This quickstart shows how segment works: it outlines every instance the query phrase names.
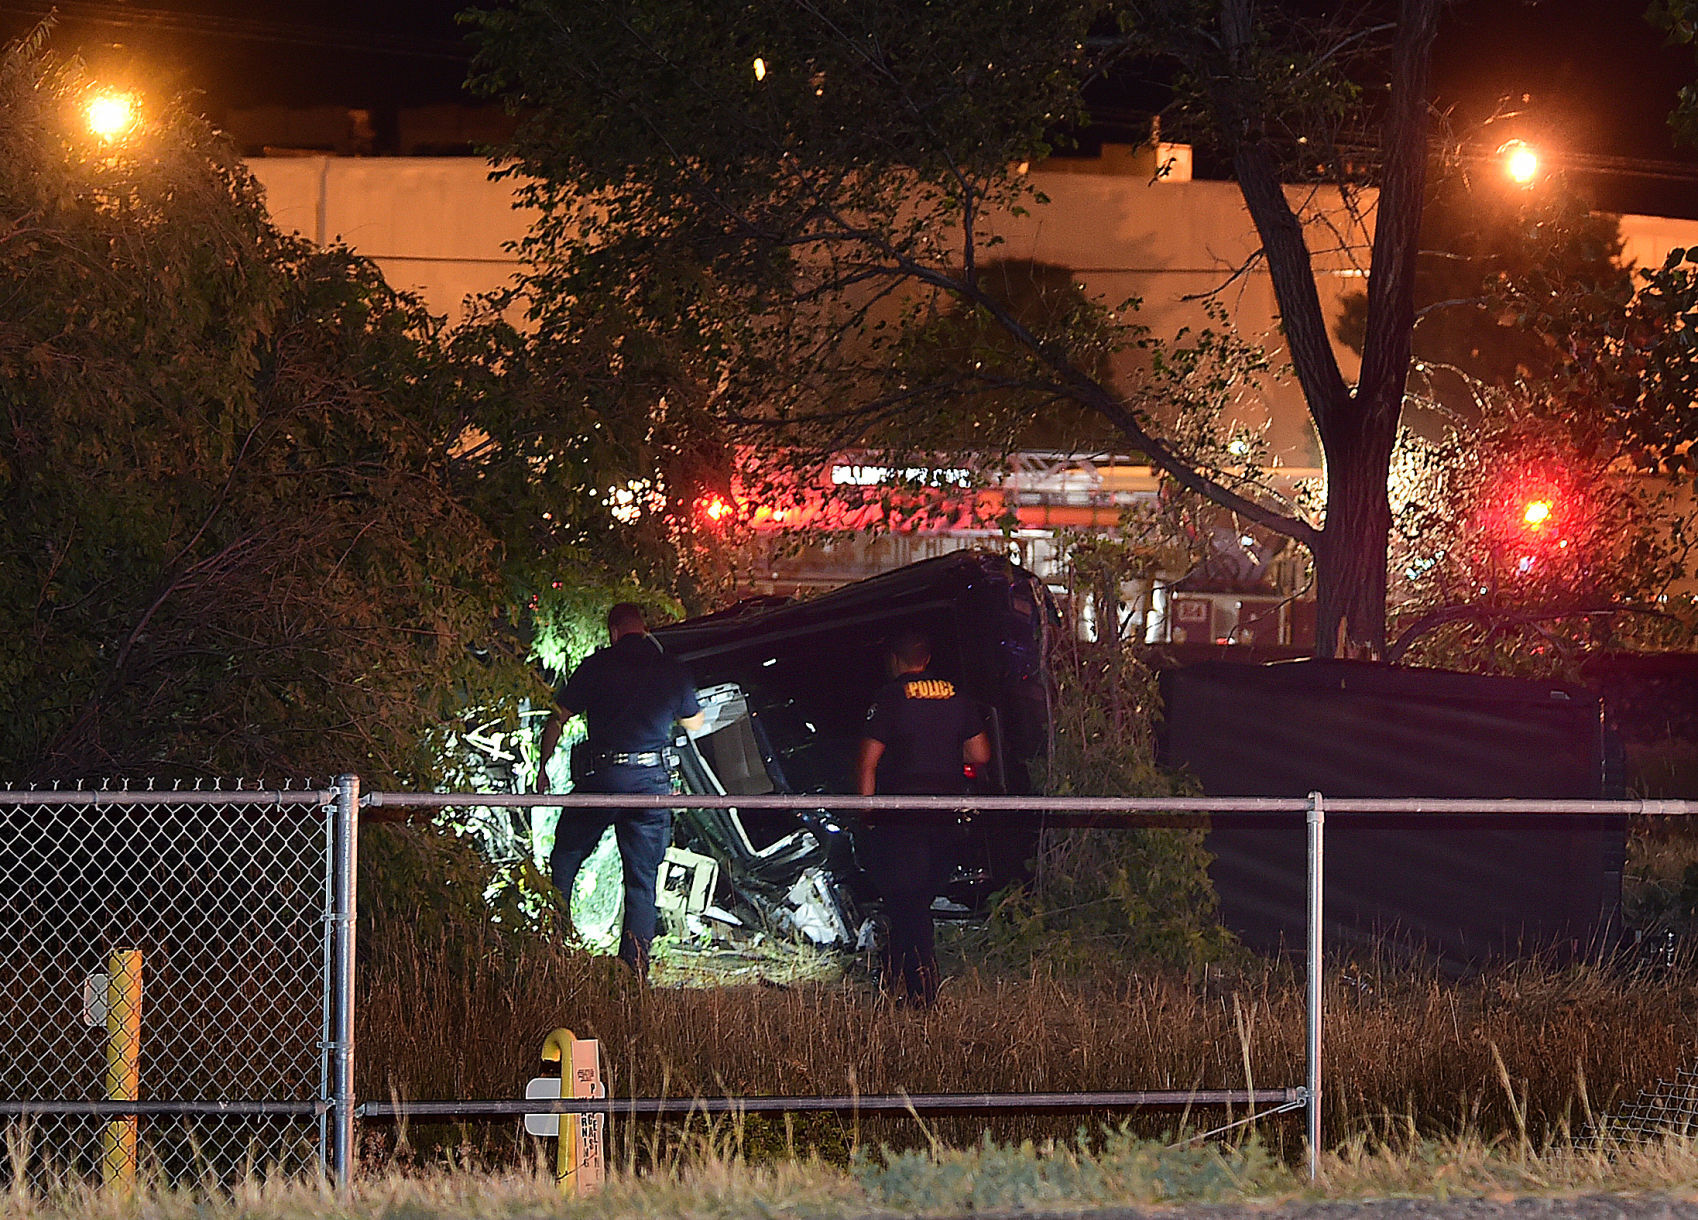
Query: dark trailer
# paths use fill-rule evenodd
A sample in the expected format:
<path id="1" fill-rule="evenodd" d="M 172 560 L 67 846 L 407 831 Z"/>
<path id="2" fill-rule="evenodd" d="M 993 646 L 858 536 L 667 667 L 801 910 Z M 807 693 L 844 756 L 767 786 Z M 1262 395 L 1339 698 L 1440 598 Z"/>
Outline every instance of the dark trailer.
<path id="1" fill-rule="evenodd" d="M 1189 769 L 1209 795 L 1371 797 L 1593 799 L 1621 794 L 1606 752 L 1601 698 L 1582 686 L 1342 661 L 1304 661 L 1262 665 L 1207 662 L 1164 672 L 1164 763 Z M 1364 952 L 1383 944 L 1424 947 L 1451 968 L 1541 950 L 1578 958 L 1604 950 L 1619 930 L 1626 824 L 1620 815 L 1327 815 L 1324 931 L 1331 949 Z M 1216 822 L 1207 839 L 1224 923 L 1254 948 L 1270 952 L 1302 945 L 1305 927 L 1305 842 L 1301 815 Z"/>
<path id="2" fill-rule="evenodd" d="M 731 889 L 766 921 L 788 921 L 820 943 L 839 943 L 864 923 L 859 909 L 866 896 L 853 855 L 854 816 L 832 812 L 827 795 L 854 791 L 853 763 L 870 699 L 887 678 L 887 642 L 902 629 L 917 628 L 932 638 L 935 670 L 980 704 L 988 720 L 993 760 L 970 780 L 975 792 L 1020 794 L 1031 790 L 1026 764 L 1046 746 L 1048 714 L 1043 648 L 1054 610 L 1041 580 L 998 555 L 960 552 L 911 565 L 806 600 L 752 599 L 727 610 L 655 629 L 655 637 L 692 672 L 709 723 L 680 753 L 685 788 L 703 794 L 819 793 L 823 797 L 818 812 L 694 810 L 686 813 L 679 840 L 715 859 Z M 1019 875 L 1036 844 L 1035 819 L 1024 834 L 1002 833 L 983 818 L 963 826 L 961 857 L 944 896 L 951 908 L 975 908 L 994 889 Z"/>

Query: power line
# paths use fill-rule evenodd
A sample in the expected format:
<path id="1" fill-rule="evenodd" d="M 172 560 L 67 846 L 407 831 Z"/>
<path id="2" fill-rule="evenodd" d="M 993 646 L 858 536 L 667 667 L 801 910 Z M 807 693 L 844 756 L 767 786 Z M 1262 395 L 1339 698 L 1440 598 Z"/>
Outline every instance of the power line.
<path id="1" fill-rule="evenodd" d="M 1684 182 L 1698 182 L 1698 165 L 1675 161 L 1648 159 L 1596 154 L 1558 152 L 1546 155 L 1548 160 L 1558 168 L 1566 168 L 1585 173 Z"/>
<path id="2" fill-rule="evenodd" d="M 249 18 L 239 18 L 138 7 L 95 0 L 61 0 L 54 4 L 25 0 L 0 0 L 0 11 L 38 18 L 56 17 L 67 22 L 153 32 L 196 35 L 228 40 L 288 45 L 408 58 L 431 59 L 465 64 L 471 58 L 467 50 L 454 40 L 409 38 L 375 31 L 359 31 Z"/>

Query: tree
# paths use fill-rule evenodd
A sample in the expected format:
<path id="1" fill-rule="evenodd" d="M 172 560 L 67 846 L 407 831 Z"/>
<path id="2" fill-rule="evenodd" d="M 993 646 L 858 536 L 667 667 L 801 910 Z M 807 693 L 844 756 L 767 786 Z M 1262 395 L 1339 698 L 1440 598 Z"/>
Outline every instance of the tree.
<path id="1" fill-rule="evenodd" d="M 1487 410 L 1479 423 L 1453 428 L 1434 441 L 1406 435 L 1393 470 L 1397 527 L 1393 549 L 1400 633 L 1387 654 L 1394 662 L 1407 656 L 1451 668 L 1577 677 L 1581 658 L 1593 649 L 1689 647 L 1692 635 L 1690 598 L 1672 596 L 1671 587 L 1687 571 L 1696 534 L 1691 509 L 1682 510 L 1672 485 L 1622 463 L 1604 415 L 1570 417 L 1551 411 L 1548 383 L 1485 389 Z"/>
<path id="2" fill-rule="evenodd" d="M 1394 461 L 1393 596 L 1400 633 L 1386 654 L 1456 667 L 1574 673 L 1583 648 L 1684 643 L 1667 593 L 1686 568 L 1693 524 L 1665 477 L 1684 461 L 1682 411 L 1691 407 L 1680 316 L 1690 308 L 1692 287 L 1678 250 L 1665 268 L 1636 273 L 1620 264 L 1619 221 L 1588 209 L 1557 175 L 1519 191 L 1471 176 L 1464 161 L 1435 182 L 1423 228 L 1410 401 L 1430 410 L 1401 440 Z M 1348 343 L 1360 301 L 1339 326 Z"/>
<path id="3" fill-rule="evenodd" d="M 1627 292 L 1598 317 L 1561 320 L 1562 390 L 1555 408 L 1566 416 L 1598 420 L 1605 440 L 1636 469 L 1687 477 L 1698 468 L 1698 315 L 1698 249 L 1671 249 L 1661 266 L 1636 272 Z"/>
<path id="4" fill-rule="evenodd" d="M 1331 653 L 1341 636 L 1369 651 L 1384 643 L 1388 473 L 1409 363 L 1414 262 L 1427 150 L 1427 60 L 1441 0 L 1399 0 L 1393 25 L 1330 37 L 1276 5 L 1259 12 L 1249 0 L 1036 4 L 1028 0 L 912 4 L 905 0 L 759 0 L 731 7 L 704 0 L 525 0 L 477 15 L 480 87 L 504 95 L 522 119 L 505 164 L 532 179 L 525 196 L 543 216 L 525 243 L 533 317 L 544 335 L 610 326 L 623 335 L 612 368 L 651 404 L 690 395 L 705 417 L 736 430 L 778 430 L 816 445 L 901 444 L 913 419 L 991 391 L 1066 400 L 1094 414 L 1176 483 L 1312 550 L 1317 568 L 1321 653 Z M 1262 239 L 1297 377 L 1317 428 L 1329 472 L 1325 524 L 1316 525 L 1223 476 L 1160 430 L 1162 403 L 1153 387 L 1116 388 L 1097 375 L 1100 354 L 1139 340 L 1123 311 L 1100 306 L 1024 321 L 982 276 L 998 214 L 1040 204 L 1020 169 L 1046 155 L 1054 132 L 1080 120 L 1080 85 L 1105 59 L 1136 55 L 1174 63 L 1182 98 L 1228 155 Z M 1312 115 L 1333 133 L 1360 97 L 1343 54 L 1390 30 L 1384 103 L 1376 108 L 1382 157 L 1362 373 L 1354 388 L 1345 381 L 1330 345 L 1301 222 L 1283 185 L 1294 169 L 1313 179 L 1319 144 L 1295 116 Z M 916 329 L 952 312 L 1003 334 L 1016 358 L 937 375 L 902 358 Z M 1322 157 L 1327 176 L 1351 171 L 1343 153 Z"/>
<path id="5" fill-rule="evenodd" d="M 1424 211 L 1416 279 L 1410 405 L 1423 408 L 1423 432 L 1481 422 L 1488 391 L 1525 383 L 1552 386 L 1572 361 L 1573 336 L 1597 334 L 1624 310 L 1632 295 L 1632 273 L 1618 262 L 1622 247 L 1618 218 L 1592 210 L 1555 174 L 1528 188 L 1509 187 L 1494 164 L 1485 174 L 1459 156 L 1434 177 Z M 1365 293 L 1345 297 L 1345 312 L 1336 325 L 1337 338 L 1360 354 L 1366 310 Z"/>
<path id="6" fill-rule="evenodd" d="M 1698 4 L 1691 0 L 1653 0 L 1646 15 L 1651 22 L 1666 32 L 1670 43 L 1689 46 L 1698 45 Z M 1669 115 L 1669 125 L 1676 136 L 1689 143 L 1698 142 L 1698 86 L 1689 85 L 1682 88 L 1675 110 Z"/>
<path id="7" fill-rule="evenodd" d="M 342 769 L 424 782 L 452 764 L 440 751 L 443 734 L 478 707 L 509 716 L 533 682 L 515 625 L 544 557 L 599 580 L 609 558 L 637 568 L 605 500 L 621 471 L 619 454 L 554 395 L 582 369 L 557 350 L 538 357 L 520 334 L 492 317 L 452 334 L 359 257 L 279 234 L 234 150 L 180 107 L 148 100 L 129 133 L 103 140 L 81 121 L 93 84 L 44 50 L 45 33 L 0 55 L 0 605 L 0 773 L 22 780 L 110 775 L 331 775 Z"/>

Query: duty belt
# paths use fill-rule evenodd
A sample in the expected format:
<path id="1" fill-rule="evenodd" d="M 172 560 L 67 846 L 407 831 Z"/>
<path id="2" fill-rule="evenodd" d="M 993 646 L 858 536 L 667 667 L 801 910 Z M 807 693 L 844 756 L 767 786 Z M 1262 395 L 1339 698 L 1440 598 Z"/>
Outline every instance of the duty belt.
<path id="1" fill-rule="evenodd" d="M 608 752 L 598 753 L 592 756 L 592 763 L 597 764 L 631 765 L 638 766 L 661 766 L 666 762 L 664 752 L 658 751 L 648 752 Z"/>

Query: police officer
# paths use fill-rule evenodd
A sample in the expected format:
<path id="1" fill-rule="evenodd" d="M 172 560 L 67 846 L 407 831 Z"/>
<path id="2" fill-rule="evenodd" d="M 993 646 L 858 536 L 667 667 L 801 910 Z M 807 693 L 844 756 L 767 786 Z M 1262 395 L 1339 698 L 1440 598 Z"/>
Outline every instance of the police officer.
<path id="1" fill-rule="evenodd" d="M 693 733 L 705 723 L 690 676 L 648 632 L 640 607 L 622 602 L 608 611 L 610 645 L 586 657 L 556 694 L 556 706 L 544 727 L 536 792 L 549 792 L 547 769 L 567 718 L 583 713 L 587 722 L 587 740 L 573 752 L 574 791 L 626 794 L 669 794 L 673 788 L 665 757 L 675 721 Z M 576 876 L 610 824 L 615 827 L 623 870 L 624 912 L 619 957 L 646 978 L 649 953 L 657 923 L 656 897 L 657 875 L 672 834 L 670 809 L 608 809 L 564 810 L 557 827 L 549 868 L 555 885 L 569 899 Z"/>
<path id="2" fill-rule="evenodd" d="M 879 690 L 870 709 L 857 758 L 857 785 L 859 794 L 955 795 L 966 792 L 964 764 L 981 766 L 990 759 L 990 746 L 979 707 L 930 670 L 931 642 L 919 631 L 904 631 L 891 642 L 890 665 L 894 680 Z M 896 1000 L 927 1007 L 936 999 L 939 979 L 930 906 L 943 880 L 953 830 L 934 814 L 916 813 L 867 817 L 868 826 L 856 840 L 859 860 L 885 904 L 890 927 L 883 954 L 882 985 Z"/>

